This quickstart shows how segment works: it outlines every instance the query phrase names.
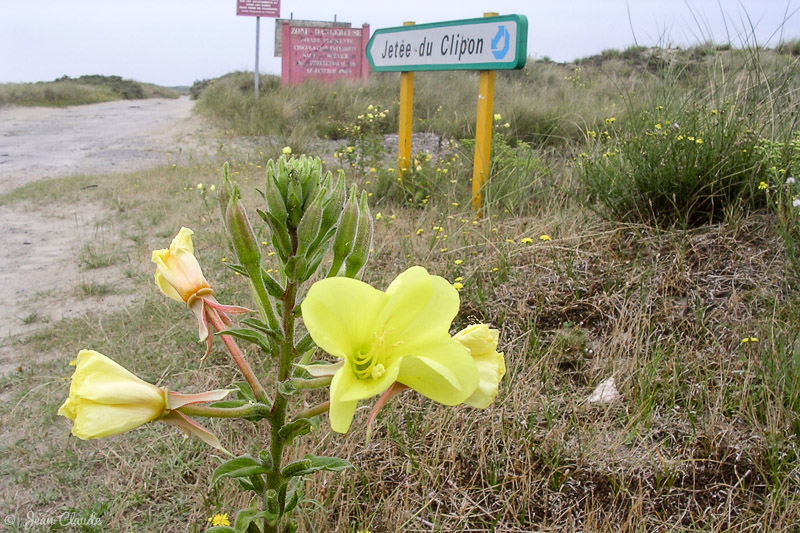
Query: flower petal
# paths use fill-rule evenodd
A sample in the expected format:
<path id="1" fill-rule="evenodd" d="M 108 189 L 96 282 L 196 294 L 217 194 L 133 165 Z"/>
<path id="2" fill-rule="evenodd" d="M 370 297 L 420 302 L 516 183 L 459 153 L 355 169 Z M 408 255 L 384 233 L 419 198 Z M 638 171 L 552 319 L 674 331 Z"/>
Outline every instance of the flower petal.
<path id="1" fill-rule="evenodd" d="M 344 401 L 341 399 L 342 393 L 347 391 L 357 379 L 348 365 L 344 365 L 334 376 L 330 388 L 330 399 L 329 417 L 332 430 L 341 433 L 346 433 L 350 427 L 357 405 L 357 400 L 353 401 Z"/>
<path id="2" fill-rule="evenodd" d="M 419 341 L 424 342 L 426 338 L 439 335 L 443 332 L 448 332 L 452 322 L 458 312 L 460 302 L 458 292 L 447 280 L 438 276 L 432 276 L 423 267 L 415 266 L 398 275 L 385 292 L 390 298 L 381 315 L 377 324 L 385 325 L 390 341 L 401 339 L 405 342 Z"/>
<path id="3" fill-rule="evenodd" d="M 436 340 L 429 340 L 423 349 L 415 354 L 411 353 L 402 358 L 401 368 L 397 380 L 436 402 L 446 405 L 455 405 L 463 402 L 473 393 L 478 384 L 478 371 L 468 349 L 451 339 L 449 335 L 445 335 Z"/>
<path id="4" fill-rule="evenodd" d="M 358 280 L 340 277 L 333 277 L 316 282 L 310 289 L 301 307 L 304 323 L 316 344 L 325 351 L 335 356 L 344 357 L 361 349 L 364 344 L 372 340 L 375 333 L 375 321 L 388 299 L 387 295 Z"/>

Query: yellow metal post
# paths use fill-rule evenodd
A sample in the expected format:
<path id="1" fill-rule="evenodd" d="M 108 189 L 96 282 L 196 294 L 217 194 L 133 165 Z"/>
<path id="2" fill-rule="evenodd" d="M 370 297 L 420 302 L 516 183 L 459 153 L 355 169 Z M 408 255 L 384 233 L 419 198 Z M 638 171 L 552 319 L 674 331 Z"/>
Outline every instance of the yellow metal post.
<path id="1" fill-rule="evenodd" d="M 493 108 L 495 71 L 481 71 L 479 81 L 476 130 L 472 188 L 472 206 L 474 210 L 479 212 L 482 199 L 482 189 L 488 177 L 490 166 L 491 143 L 493 122 Z"/>
<path id="2" fill-rule="evenodd" d="M 472 207 L 479 218 L 482 199 L 482 190 L 489 174 L 490 166 L 491 143 L 493 122 L 493 109 L 494 93 L 495 71 L 481 71 L 479 77 L 479 83 L 476 126 L 475 133 L 475 145 L 472 188 Z M 499 13 L 484 13 L 485 17 L 497 16 Z"/>
<path id="3" fill-rule="evenodd" d="M 401 72 L 400 87 L 399 126 L 398 167 L 398 175 L 402 178 L 410 166 L 411 160 L 412 129 L 414 72 L 407 71 Z M 413 22 L 404 22 L 402 26 L 410 26 L 415 24 Z"/>

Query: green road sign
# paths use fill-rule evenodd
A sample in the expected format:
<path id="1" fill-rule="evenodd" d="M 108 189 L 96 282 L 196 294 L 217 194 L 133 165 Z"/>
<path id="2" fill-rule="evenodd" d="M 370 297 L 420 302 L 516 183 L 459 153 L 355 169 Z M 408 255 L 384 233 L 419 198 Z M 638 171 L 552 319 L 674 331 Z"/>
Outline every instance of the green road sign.
<path id="1" fill-rule="evenodd" d="M 371 67 L 376 71 L 485 70 L 507 70 L 523 68 L 527 57 L 527 18 L 523 15 L 507 15 L 501 16 L 459 20 L 377 29 L 367 45 L 366 54 Z"/>

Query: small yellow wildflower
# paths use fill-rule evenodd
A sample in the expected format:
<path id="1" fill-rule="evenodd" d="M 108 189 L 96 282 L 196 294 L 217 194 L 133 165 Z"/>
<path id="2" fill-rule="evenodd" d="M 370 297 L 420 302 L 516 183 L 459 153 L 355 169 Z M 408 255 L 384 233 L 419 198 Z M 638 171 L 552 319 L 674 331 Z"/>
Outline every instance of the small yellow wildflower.
<path id="1" fill-rule="evenodd" d="M 490 270 L 493 272 L 497 272 L 499 271 L 499 267 L 494 267 Z"/>
<path id="2" fill-rule="evenodd" d="M 514 240 L 510 238 L 506 238 L 505 240 L 506 242 L 512 244 L 516 242 Z"/>
<path id="3" fill-rule="evenodd" d="M 524 237 L 526 238 L 522 238 L 520 242 L 524 244 L 531 244 L 533 243 L 533 239 L 529 237 Z"/>
<path id="4" fill-rule="evenodd" d="M 286 155 L 290 155 L 292 152 L 292 150 L 290 146 L 286 146 L 282 148 L 282 153 Z"/>
<path id="5" fill-rule="evenodd" d="M 463 260 L 461 259 L 456 259 L 454 262 L 455 265 L 461 265 L 463 262 Z"/>
<path id="6" fill-rule="evenodd" d="M 453 282 L 453 286 L 456 290 L 460 290 L 463 289 L 464 285 L 462 284 L 464 283 L 456 282 L 454 284 Z"/>
<path id="7" fill-rule="evenodd" d="M 741 340 L 741 344 L 751 343 L 755 343 L 759 341 L 760 340 L 756 337 L 746 337 Z"/>
<path id="8" fill-rule="evenodd" d="M 440 251 L 442 253 L 446 253 L 448 250 L 448 248 L 441 248 Z"/>
<path id="9" fill-rule="evenodd" d="M 758 189 L 761 190 L 766 190 L 768 189 L 768 185 L 766 182 L 762 181 L 761 181 L 758 186 Z"/>
<path id="10" fill-rule="evenodd" d="M 75 367 L 77 364 L 77 359 L 73 359 L 69 361 L 69 366 Z"/>
<path id="11" fill-rule="evenodd" d="M 609 125 L 614 123 L 616 119 L 614 118 L 616 117 L 609 117 L 605 119 L 605 123 Z"/>
<path id="12" fill-rule="evenodd" d="M 424 229 L 422 228 L 420 228 L 416 230 L 416 235 L 421 235 L 424 231 Z"/>
<path id="13" fill-rule="evenodd" d="M 703 144 L 703 142 L 704 142 L 702 138 L 698 138 L 695 140 L 696 144 Z"/>
<path id="14" fill-rule="evenodd" d="M 544 234 L 539 237 L 540 242 L 541 241 L 550 241 L 551 239 L 550 235 Z"/>
<path id="15" fill-rule="evenodd" d="M 381 212 L 379 212 L 375 215 L 375 219 L 378 220 L 384 219 L 383 218 L 383 216 Z"/>
<path id="16" fill-rule="evenodd" d="M 350 153 L 354 152 L 355 149 L 354 146 L 348 146 L 346 150 L 349 154 Z"/>
<path id="17" fill-rule="evenodd" d="M 215 191 L 216 187 L 213 183 L 210 187 L 210 191 Z"/>
<path id="18" fill-rule="evenodd" d="M 494 121 L 499 122 L 502 118 L 501 114 L 494 114 Z"/>
<path id="19" fill-rule="evenodd" d="M 216 514 L 213 516 L 208 518 L 208 522 L 213 526 L 230 526 L 231 524 L 228 518 L 228 513 L 222 514 Z"/>
<path id="20" fill-rule="evenodd" d="M 459 276 L 454 279 L 454 282 L 462 282 L 463 280 L 463 276 Z"/>

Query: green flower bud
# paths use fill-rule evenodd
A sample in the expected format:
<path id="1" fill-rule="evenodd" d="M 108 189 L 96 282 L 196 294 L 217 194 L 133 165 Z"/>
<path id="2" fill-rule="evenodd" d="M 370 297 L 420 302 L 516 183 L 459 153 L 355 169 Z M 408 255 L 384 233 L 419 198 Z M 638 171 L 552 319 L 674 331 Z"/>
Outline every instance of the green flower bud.
<path id="1" fill-rule="evenodd" d="M 261 250 L 250 223 L 245 209 L 240 200 L 240 193 L 238 186 L 234 186 L 226 210 L 224 219 L 229 238 L 240 263 L 253 281 L 260 281 L 261 263 Z"/>
<path id="2" fill-rule="evenodd" d="M 367 191 L 363 191 L 359 205 L 359 215 L 358 226 L 352 250 L 347 257 L 345 267 L 345 276 L 352 278 L 358 277 L 359 273 L 369 258 L 370 248 L 372 243 L 373 227 L 372 219 L 368 205 Z"/>
<path id="3" fill-rule="evenodd" d="M 323 206 L 323 200 L 327 194 L 326 189 L 320 188 L 315 197 L 306 209 L 298 225 L 297 230 L 298 245 L 296 255 L 304 255 L 317 238 L 319 233 L 322 220 Z"/>
<path id="4" fill-rule="evenodd" d="M 358 223 L 359 209 L 357 197 L 357 188 L 354 184 L 351 189 L 350 197 L 342 213 L 334 239 L 333 246 L 334 257 L 332 266 L 328 276 L 329 277 L 337 275 L 340 268 L 345 259 L 351 252 L 357 231 Z"/>
<path id="5" fill-rule="evenodd" d="M 287 215 L 286 206 L 277 182 L 277 177 L 273 175 L 273 176 L 267 178 L 266 188 L 264 193 L 267 205 L 267 210 L 280 222 L 285 225 Z"/>
<path id="6" fill-rule="evenodd" d="M 288 218 L 288 224 L 290 228 L 297 228 L 298 225 L 303 213 L 303 193 L 301 184 L 299 179 L 294 176 L 290 176 L 286 203 Z"/>

